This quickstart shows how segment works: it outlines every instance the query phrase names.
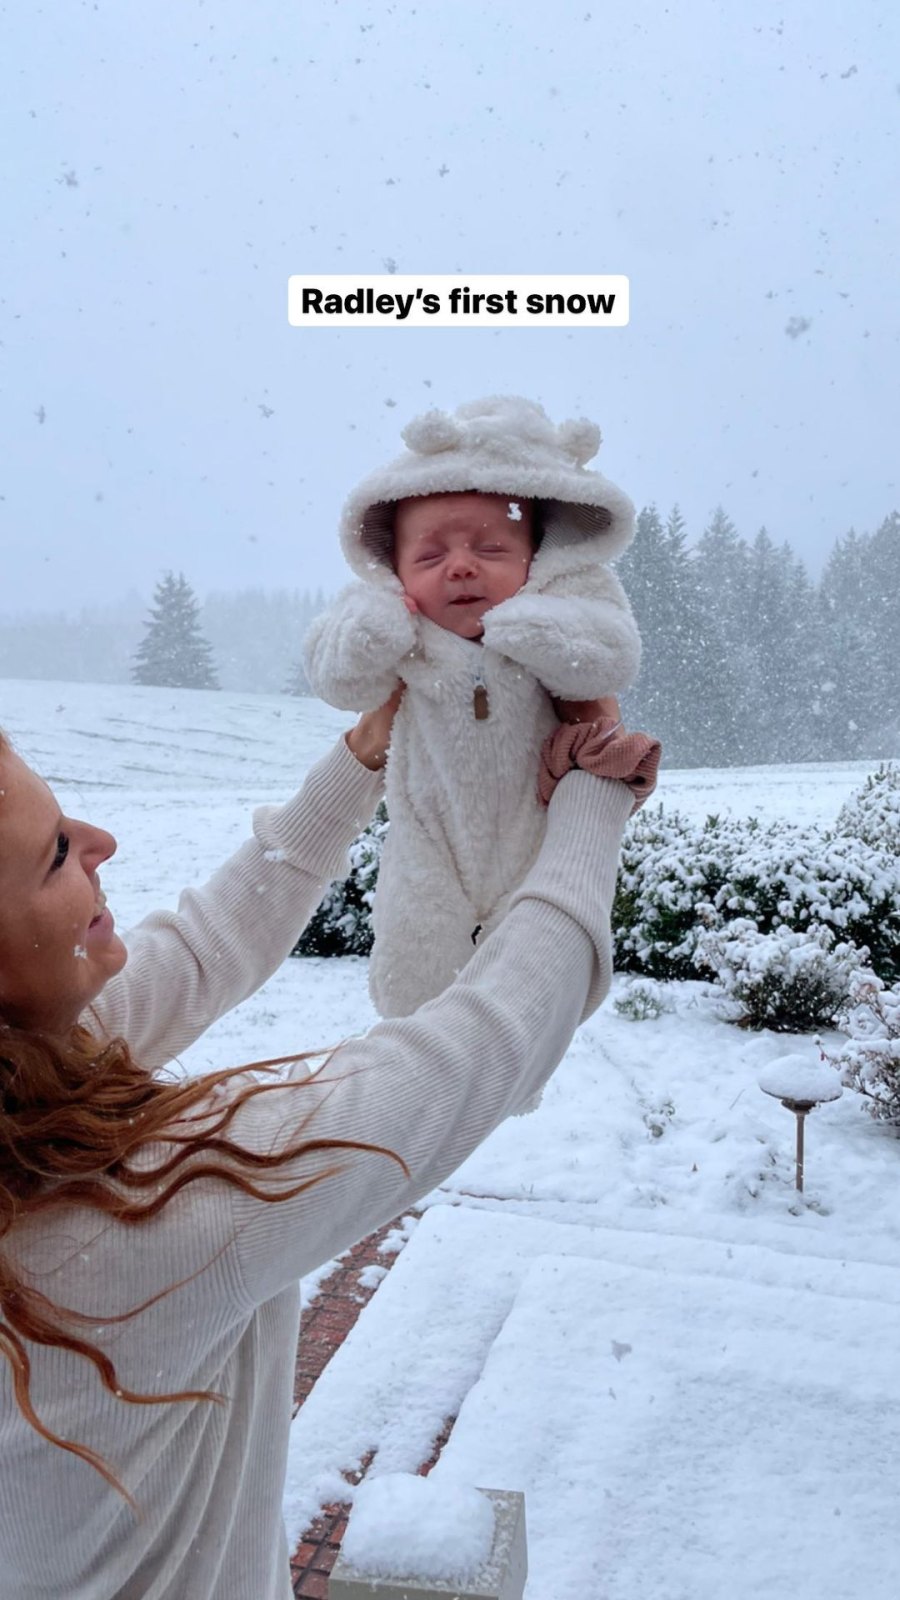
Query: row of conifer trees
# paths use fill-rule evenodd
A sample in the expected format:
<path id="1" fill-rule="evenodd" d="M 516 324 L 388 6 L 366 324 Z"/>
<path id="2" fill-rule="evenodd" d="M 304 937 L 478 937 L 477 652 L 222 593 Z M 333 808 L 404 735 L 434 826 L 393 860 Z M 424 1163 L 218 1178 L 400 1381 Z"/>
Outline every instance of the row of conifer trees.
<path id="1" fill-rule="evenodd" d="M 652 730 L 662 739 L 669 766 L 720 766 L 892 756 L 900 747 L 900 514 L 892 513 L 873 534 L 850 533 L 837 542 L 817 584 L 787 543 L 776 546 L 763 528 L 751 543 L 741 537 L 724 511 L 718 509 L 698 541 L 690 545 L 677 506 L 664 521 L 652 505 L 640 512 L 635 539 L 616 565 L 639 623 L 644 645 L 640 681 L 622 700 L 627 723 Z M 184 576 L 167 573 L 159 585 L 133 668 L 134 682 L 214 689 L 218 683 L 212 650 L 200 626 L 198 602 Z M 297 661 L 280 687 L 296 695 L 310 692 Z"/>

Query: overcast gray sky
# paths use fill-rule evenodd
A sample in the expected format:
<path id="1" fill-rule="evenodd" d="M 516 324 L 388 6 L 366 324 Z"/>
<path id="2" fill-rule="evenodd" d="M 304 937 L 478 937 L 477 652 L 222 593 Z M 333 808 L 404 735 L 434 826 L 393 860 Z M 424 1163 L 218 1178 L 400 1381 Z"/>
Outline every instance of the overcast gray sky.
<path id="1" fill-rule="evenodd" d="M 0 32 L 2 203 L 0 612 L 69 608 L 151 588 L 164 567 L 182 569 L 198 589 L 336 585 L 347 579 L 334 531 L 341 501 L 358 476 L 399 448 L 399 428 L 416 411 L 500 391 L 537 397 L 557 420 L 582 413 L 600 422 L 605 438 L 598 464 L 639 503 L 680 504 L 694 535 L 720 501 L 748 538 L 764 523 L 777 541 L 787 537 L 815 572 L 839 533 L 873 527 L 900 502 L 897 479 L 900 13 L 882 0 L 753 0 L 673 0 L 420 4 L 165 1 L 154 7 L 97 4 L 8 12 Z M 626 272 L 631 280 L 631 325 L 623 330 L 290 329 L 285 310 L 290 272 L 379 272 L 390 259 L 402 273 Z"/>

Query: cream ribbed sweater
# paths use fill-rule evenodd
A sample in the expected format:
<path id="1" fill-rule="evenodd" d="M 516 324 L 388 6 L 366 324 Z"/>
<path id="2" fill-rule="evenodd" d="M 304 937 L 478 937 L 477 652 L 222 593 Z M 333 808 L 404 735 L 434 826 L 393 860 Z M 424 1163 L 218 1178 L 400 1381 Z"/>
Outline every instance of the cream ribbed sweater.
<path id="1" fill-rule="evenodd" d="M 85 1359 L 31 1346 L 34 1408 L 54 1431 L 85 1443 L 105 1458 L 141 1506 L 140 1520 L 90 1466 L 43 1441 L 24 1421 L 13 1398 L 7 1361 L 0 1362 L 0 1600 L 290 1600 L 291 1586 L 281 1512 L 299 1319 L 298 1279 L 398 1213 L 441 1182 L 504 1117 L 540 1089 L 566 1050 L 575 1028 L 601 1001 L 610 983 L 609 916 L 620 836 L 633 799 L 625 785 L 576 772 L 562 780 L 552 800 L 542 852 L 503 920 L 447 992 L 406 1019 L 387 1022 L 343 1046 L 315 1079 L 286 1083 L 255 1099 L 234 1119 L 232 1137 L 260 1151 L 290 1143 L 307 1117 L 317 1136 L 363 1139 L 398 1151 L 409 1165 L 412 1179 L 383 1157 L 348 1154 L 342 1173 L 279 1205 L 257 1202 L 219 1182 L 201 1181 L 181 1193 L 154 1222 L 130 1230 L 79 1208 L 22 1226 L 7 1243 L 52 1299 L 97 1316 L 97 1342 L 109 1349 L 124 1384 L 140 1393 L 212 1388 L 228 1397 L 224 1406 L 206 1402 L 134 1406 L 109 1395 Z M 171 1060 L 223 1013 L 253 992 L 285 957 L 330 880 L 346 871 L 346 848 L 371 817 L 382 780 L 357 763 L 342 739 L 287 805 L 255 813 L 254 836 L 201 890 L 184 893 L 177 912 L 155 914 L 134 931 L 127 968 L 105 989 L 97 1008 L 106 1029 L 124 1034 L 138 1058 L 155 1068 Z M 103 1320 L 198 1272 L 198 1276 L 130 1321 L 106 1328 Z M 277 1181 L 285 1187 L 328 1163 L 327 1155 L 288 1164 Z M 297 1048 L 310 1045 L 298 1015 Z"/>

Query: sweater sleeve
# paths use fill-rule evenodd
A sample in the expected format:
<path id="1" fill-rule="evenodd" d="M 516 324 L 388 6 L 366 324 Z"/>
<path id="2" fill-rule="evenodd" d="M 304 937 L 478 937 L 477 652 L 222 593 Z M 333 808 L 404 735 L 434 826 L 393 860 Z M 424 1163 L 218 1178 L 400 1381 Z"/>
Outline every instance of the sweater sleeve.
<path id="1" fill-rule="evenodd" d="M 231 1188 L 237 1264 L 249 1305 L 257 1305 L 394 1216 L 444 1180 L 503 1119 L 539 1091 L 565 1053 L 578 1024 L 596 1008 L 608 990 L 611 974 L 610 914 L 621 835 L 633 798 L 624 784 L 575 771 L 560 781 L 549 807 L 547 832 L 538 859 L 512 900 L 506 915 L 447 990 L 409 1017 L 382 1022 L 364 1036 L 344 1043 L 315 1078 L 280 1085 L 255 1096 L 237 1111 L 228 1133 L 238 1142 L 260 1153 L 275 1153 L 305 1139 L 322 1145 L 266 1172 L 265 1187 L 281 1192 L 304 1182 L 304 1191 L 273 1204 Z M 352 1139 L 396 1153 L 408 1166 L 408 1176 L 388 1154 L 344 1148 Z"/>
<path id="2" fill-rule="evenodd" d="M 183 891 L 176 911 L 153 912 L 126 937 L 128 961 L 83 1019 L 88 1027 L 98 1022 L 106 1036 L 124 1036 L 136 1058 L 151 1070 L 165 1064 L 196 1040 L 215 1020 L 255 991 L 285 959 L 299 934 L 317 908 L 329 883 L 347 873 L 347 849 L 370 820 L 383 790 L 383 772 L 372 772 L 356 759 L 342 736 L 330 753 L 312 768 L 299 792 L 285 805 L 258 808 L 253 817 L 254 836 L 220 867 L 204 887 Z"/>

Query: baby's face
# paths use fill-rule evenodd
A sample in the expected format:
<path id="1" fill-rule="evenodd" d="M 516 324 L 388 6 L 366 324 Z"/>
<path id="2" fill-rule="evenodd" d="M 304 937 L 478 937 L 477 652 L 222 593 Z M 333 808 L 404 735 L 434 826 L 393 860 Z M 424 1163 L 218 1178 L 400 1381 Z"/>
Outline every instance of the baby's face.
<path id="1" fill-rule="evenodd" d="M 526 581 L 533 552 L 531 502 L 506 496 L 468 492 L 417 497 L 398 501 L 395 518 L 394 567 L 407 595 L 415 601 L 419 612 L 433 622 L 467 639 L 480 638 L 483 613 L 516 594 Z"/>

